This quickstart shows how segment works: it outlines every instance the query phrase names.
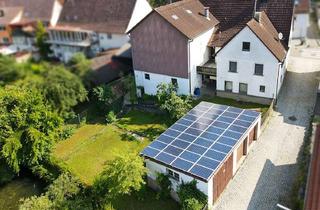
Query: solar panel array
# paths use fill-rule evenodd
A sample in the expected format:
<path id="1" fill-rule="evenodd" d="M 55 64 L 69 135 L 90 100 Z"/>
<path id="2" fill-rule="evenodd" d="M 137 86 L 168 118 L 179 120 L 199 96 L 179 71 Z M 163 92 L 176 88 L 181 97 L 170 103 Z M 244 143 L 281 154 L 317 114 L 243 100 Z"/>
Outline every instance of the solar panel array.
<path id="1" fill-rule="evenodd" d="M 206 180 L 208 180 L 225 160 L 230 152 L 231 153 L 238 142 L 246 134 L 249 129 L 257 120 L 260 116 L 259 112 L 205 102 L 201 102 L 162 134 L 141 152 L 142 155 L 158 161 L 170 166 Z"/>

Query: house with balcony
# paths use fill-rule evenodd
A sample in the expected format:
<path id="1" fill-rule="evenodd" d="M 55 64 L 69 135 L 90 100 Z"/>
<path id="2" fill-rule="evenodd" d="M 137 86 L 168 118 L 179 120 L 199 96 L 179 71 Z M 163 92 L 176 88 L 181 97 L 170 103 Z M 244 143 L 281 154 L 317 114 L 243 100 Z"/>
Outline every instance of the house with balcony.
<path id="1" fill-rule="evenodd" d="M 288 45 L 290 38 L 291 24 L 293 12 L 293 2 L 286 0 L 279 2 L 275 0 L 248 0 L 244 1 L 230 0 L 221 1 L 217 0 L 184 0 L 157 8 L 149 15 L 130 31 L 133 59 L 133 65 L 138 92 L 154 95 L 157 91 L 157 86 L 163 82 L 167 83 L 171 82 L 177 85 L 179 94 L 190 95 L 212 94 L 247 101 L 252 101 L 262 103 L 269 103 L 278 96 L 285 74 L 287 53 L 289 49 Z M 277 7 L 281 5 L 281 11 Z"/>
<path id="2" fill-rule="evenodd" d="M 50 43 L 53 52 L 52 56 L 57 58 L 64 62 L 68 62 L 76 52 L 82 52 L 89 57 L 93 57 L 100 52 L 110 49 L 123 47 L 122 46 L 130 41 L 126 32 L 147 15 L 152 10 L 147 0 L 93 0 L 89 1 L 85 0 L 68 0 L 65 3 L 57 25 L 50 27 L 48 31 L 49 35 L 48 43 Z"/>

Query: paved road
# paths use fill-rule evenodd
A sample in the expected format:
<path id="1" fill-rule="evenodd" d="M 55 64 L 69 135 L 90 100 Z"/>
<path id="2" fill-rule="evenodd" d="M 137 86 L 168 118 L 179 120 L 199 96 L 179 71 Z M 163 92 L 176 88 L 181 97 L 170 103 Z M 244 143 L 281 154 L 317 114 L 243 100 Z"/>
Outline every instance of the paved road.
<path id="1" fill-rule="evenodd" d="M 259 140 L 254 146 L 247 158 L 214 207 L 214 209 L 239 210 L 245 209 L 260 210 L 265 210 L 276 209 L 276 204 L 283 201 L 288 195 L 297 171 L 297 167 L 296 163 L 299 150 L 303 142 L 304 134 L 307 126 L 314 106 L 317 87 L 317 80 L 320 70 L 320 50 L 311 39 L 308 49 L 306 46 L 294 48 L 290 57 L 287 76 L 280 94 L 277 110 L 273 115 L 267 127 L 261 135 Z M 290 120 L 292 116 L 296 117 L 295 121 Z"/>

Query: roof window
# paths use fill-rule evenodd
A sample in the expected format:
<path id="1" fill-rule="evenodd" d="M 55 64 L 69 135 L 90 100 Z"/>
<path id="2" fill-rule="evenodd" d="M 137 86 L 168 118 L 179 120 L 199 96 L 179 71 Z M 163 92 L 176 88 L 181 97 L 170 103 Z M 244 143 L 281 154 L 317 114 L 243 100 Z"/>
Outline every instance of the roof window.
<path id="1" fill-rule="evenodd" d="M 192 11 L 188 9 L 185 11 L 190 14 L 192 14 Z"/>
<path id="2" fill-rule="evenodd" d="M 172 17 L 175 21 L 176 20 L 180 18 L 176 15 L 172 15 Z"/>

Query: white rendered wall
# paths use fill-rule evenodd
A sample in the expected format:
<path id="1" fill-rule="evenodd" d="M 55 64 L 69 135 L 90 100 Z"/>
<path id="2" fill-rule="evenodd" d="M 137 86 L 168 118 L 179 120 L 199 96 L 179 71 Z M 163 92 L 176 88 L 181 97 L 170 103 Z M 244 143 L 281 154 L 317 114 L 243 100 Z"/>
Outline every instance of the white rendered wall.
<path id="1" fill-rule="evenodd" d="M 150 5 L 147 0 L 137 0 L 135 4 L 135 6 L 133 12 L 131 16 L 131 18 L 126 30 L 126 33 L 130 30 L 146 16 L 152 11 L 152 7 Z"/>
<path id="2" fill-rule="evenodd" d="M 195 88 L 201 88 L 202 84 L 202 78 L 200 74 L 197 74 L 197 66 L 199 66 L 205 63 L 209 60 L 210 56 L 210 48 L 207 46 L 210 39 L 212 35 L 214 28 L 210 30 L 209 30 L 193 40 L 193 41 L 189 42 L 190 58 L 189 56 L 190 70 L 191 79 L 190 77 L 191 83 L 191 94 L 193 95 Z"/>
<path id="3" fill-rule="evenodd" d="M 162 83 L 171 83 L 171 79 L 173 78 L 177 79 L 178 85 L 178 89 L 177 93 L 180 95 L 188 95 L 189 93 L 189 80 L 184 78 L 181 78 L 170 76 L 158 74 L 150 73 L 138 70 L 134 70 L 135 78 L 137 87 L 141 86 L 144 87 L 145 93 L 149 95 L 155 95 L 157 92 L 157 86 Z M 150 76 L 150 80 L 145 79 L 145 74 L 149 74 Z"/>
<path id="4" fill-rule="evenodd" d="M 125 44 L 129 42 L 129 36 L 126 34 L 111 34 L 111 35 L 110 39 L 107 34 L 103 33 L 100 33 L 99 36 L 99 47 L 104 50 L 115 48 L 119 48 L 123 46 Z"/>
<path id="5" fill-rule="evenodd" d="M 81 52 L 81 48 L 76 46 L 70 46 L 60 45 L 59 47 L 56 45 L 52 45 L 51 48 L 53 52 L 54 56 L 55 57 L 59 58 L 62 62 L 66 63 L 70 61 L 70 60 L 76 53 Z"/>
<path id="6" fill-rule="evenodd" d="M 244 83 L 248 84 L 248 95 L 269 98 L 276 98 L 276 91 L 278 75 L 278 64 L 279 62 L 276 58 L 248 27 L 246 27 L 237 35 L 223 48 L 219 51 L 216 57 L 217 69 L 217 90 L 225 91 L 225 81 L 233 81 L 233 93 L 239 93 L 239 83 Z M 254 75 L 255 64 L 264 64 L 264 69 L 263 76 Z M 229 72 L 229 61 L 233 61 L 237 62 L 237 73 Z M 250 52 L 242 51 L 242 42 L 250 42 Z M 265 93 L 260 92 L 260 85 L 265 86 Z"/>
<path id="7" fill-rule="evenodd" d="M 57 23 L 61 13 L 63 7 L 61 3 L 57 0 L 55 0 L 53 8 L 52 15 L 50 22 L 50 23 L 52 26 L 56 26 Z"/>
<path id="8" fill-rule="evenodd" d="M 310 25 L 309 18 L 309 14 L 296 14 L 295 16 L 293 30 L 292 38 L 305 38 L 307 35 L 307 30 Z"/>
<path id="9" fill-rule="evenodd" d="M 154 162 L 146 158 L 145 163 L 146 161 L 146 166 L 148 170 L 147 174 L 151 179 L 156 180 L 157 176 L 157 173 L 167 174 L 166 167 L 157 163 Z M 208 196 L 208 204 L 212 204 L 213 198 L 213 178 L 211 178 L 208 183 L 199 180 L 195 180 L 197 181 L 197 188 L 201 191 Z M 194 180 L 194 178 L 183 173 L 170 169 L 171 170 L 179 174 L 180 178 L 179 182 L 173 179 L 171 179 L 172 185 L 173 190 L 176 191 L 178 186 L 179 185 L 183 182 L 190 182 Z"/>

